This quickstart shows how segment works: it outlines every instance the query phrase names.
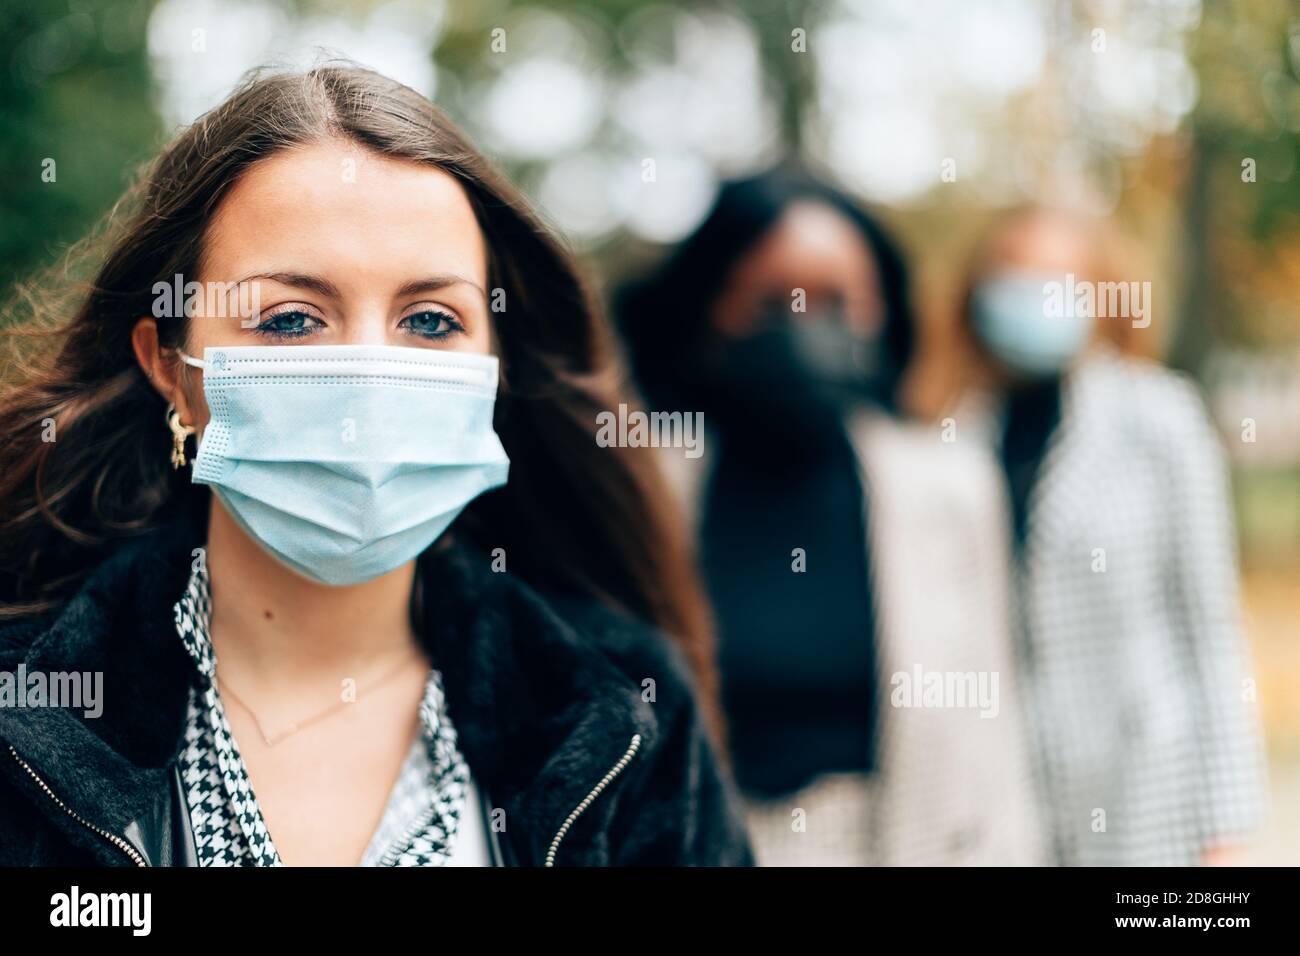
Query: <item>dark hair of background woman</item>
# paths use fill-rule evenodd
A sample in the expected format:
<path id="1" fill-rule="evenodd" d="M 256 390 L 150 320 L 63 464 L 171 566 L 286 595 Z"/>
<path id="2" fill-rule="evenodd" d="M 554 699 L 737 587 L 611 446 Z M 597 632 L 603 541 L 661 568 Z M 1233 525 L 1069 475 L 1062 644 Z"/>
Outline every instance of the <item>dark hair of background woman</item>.
<path id="1" fill-rule="evenodd" d="M 861 232 L 873 254 L 885 308 L 884 326 L 881 332 L 884 363 L 879 399 L 888 410 L 897 413 L 899 384 L 915 349 L 915 326 L 907 270 L 901 250 L 881 224 L 844 191 L 797 168 L 783 165 L 751 177 L 724 183 L 705 221 L 650 276 L 625 283 L 614 295 L 614 312 L 628 347 L 632 369 L 642 391 L 651 402 L 667 408 L 688 407 L 691 400 L 680 385 L 679 362 L 710 336 L 710 313 L 731 272 L 797 201 L 817 201 L 839 212 Z"/>

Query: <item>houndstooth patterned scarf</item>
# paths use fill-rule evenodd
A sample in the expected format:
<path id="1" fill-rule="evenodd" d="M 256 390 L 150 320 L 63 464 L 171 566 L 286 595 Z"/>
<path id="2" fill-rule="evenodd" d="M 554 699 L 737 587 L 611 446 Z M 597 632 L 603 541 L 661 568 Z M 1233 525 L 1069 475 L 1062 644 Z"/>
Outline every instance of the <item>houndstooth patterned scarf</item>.
<path id="1" fill-rule="evenodd" d="M 185 788 L 200 866 L 283 866 L 266 826 L 225 713 L 215 680 L 216 658 L 209 638 L 210 596 L 206 565 L 198 561 L 183 595 L 174 607 L 177 632 L 197 667 L 200 680 L 191 692 L 180 769 Z M 431 669 L 419 711 L 421 729 L 406 757 L 379 824 L 363 856 L 361 866 L 421 867 L 445 865 L 456 837 L 469 779 L 468 769 L 456 745 L 456 732 L 447 715 L 439 671 Z"/>

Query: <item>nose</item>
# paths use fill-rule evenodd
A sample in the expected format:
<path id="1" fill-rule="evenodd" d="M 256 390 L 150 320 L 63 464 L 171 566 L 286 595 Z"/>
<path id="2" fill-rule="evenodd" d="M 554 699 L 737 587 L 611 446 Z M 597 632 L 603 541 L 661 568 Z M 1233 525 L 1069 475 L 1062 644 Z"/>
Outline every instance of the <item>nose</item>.
<path id="1" fill-rule="evenodd" d="M 353 345 L 383 345 L 398 344 L 396 323 L 390 321 L 387 303 L 377 298 L 350 303 L 343 317 L 341 343 Z"/>

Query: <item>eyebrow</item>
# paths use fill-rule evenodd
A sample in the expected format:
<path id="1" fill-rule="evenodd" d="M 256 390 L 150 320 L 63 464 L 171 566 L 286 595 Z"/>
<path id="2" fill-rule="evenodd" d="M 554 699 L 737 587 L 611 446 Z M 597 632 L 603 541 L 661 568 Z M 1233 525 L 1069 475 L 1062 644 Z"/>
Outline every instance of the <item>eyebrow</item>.
<path id="1" fill-rule="evenodd" d="M 338 287 L 321 276 L 290 272 L 270 272 L 250 275 L 243 278 L 236 285 L 255 280 L 267 280 L 294 287 L 308 290 L 329 298 L 340 298 Z M 409 281 L 401 286 L 397 292 L 398 298 L 417 294 L 437 291 L 459 284 L 467 285 L 478 291 L 483 298 L 488 298 L 485 290 L 475 282 L 454 273 L 441 273 Z"/>

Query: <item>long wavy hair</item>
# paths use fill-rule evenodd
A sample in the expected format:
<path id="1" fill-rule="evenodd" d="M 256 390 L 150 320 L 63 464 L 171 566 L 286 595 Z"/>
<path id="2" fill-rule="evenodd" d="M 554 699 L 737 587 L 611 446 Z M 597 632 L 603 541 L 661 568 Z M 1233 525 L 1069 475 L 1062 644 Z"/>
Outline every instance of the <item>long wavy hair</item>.
<path id="1" fill-rule="evenodd" d="M 494 423 L 512 463 L 509 484 L 473 502 L 454 527 L 486 547 L 507 549 L 511 572 L 540 588 L 608 603 L 655 624 L 682 647 L 715 732 L 720 734 L 709 618 L 685 532 L 678 524 L 648 449 L 598 447 L 595 415 L 625 400 L 611 336 L 570 256 L 530 210 L 526 201 L 432 103 L 408 87 L 352 64 L 327 64 L 302 73 L 253 73 L 226 101 L 190 125 L 145 169 L 94 235 L 77 245 L 63 265 L 19 290 L 5 317 L 5 363 L 0 375 L 0 616 L 21 616 L 57 607 L 122 538 L 145 533 L 182 508 L 204 508 L 208 490 L 171 469 L 163 400 L 147 380 L 132 352 L 131 331 L 139 317 L 151 314 L 154 283 L 198 273 L 206 233 L 220 202 L 247 169 L 284 148 L 340 136 L 382 153 L 439 168 L 457 178 L 470 198 L 489 247 L 491 284 L 505 290 L 508 310 L 493 315 L 503 374 Z M 159 322 L 160 345 L 169 349 L 184 344 L 186 321 Z"/>

